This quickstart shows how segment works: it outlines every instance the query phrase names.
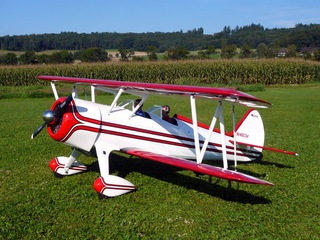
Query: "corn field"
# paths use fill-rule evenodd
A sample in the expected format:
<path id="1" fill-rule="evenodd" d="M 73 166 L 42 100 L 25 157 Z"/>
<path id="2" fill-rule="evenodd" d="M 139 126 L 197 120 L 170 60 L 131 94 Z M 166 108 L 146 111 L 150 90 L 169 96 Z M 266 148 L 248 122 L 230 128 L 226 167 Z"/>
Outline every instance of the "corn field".
<path id="1" fill-rule="evenodd" d="M 257 84 L 267 85 L 280 84 L 301 84 L 316 81 L 320 81 L 320 63 L 301 60 L 282 60 L 226 60 L 204 61 L 188 61 L 166 62 L 151 62 L 137 63 L 133 62 L 125 63 L 106 63 L 84 64 L 54 65 L 27 65 L 7 67 L 4 66 L 0 67 L 0 86 L 25 86 L 47 84 L 36 79 L 40 75 L 50 75 L 76 77 L 119 80 L 126 81 L 137 81 L 155 83 L 184 84 L 187 85 L 236 85 Z"/>

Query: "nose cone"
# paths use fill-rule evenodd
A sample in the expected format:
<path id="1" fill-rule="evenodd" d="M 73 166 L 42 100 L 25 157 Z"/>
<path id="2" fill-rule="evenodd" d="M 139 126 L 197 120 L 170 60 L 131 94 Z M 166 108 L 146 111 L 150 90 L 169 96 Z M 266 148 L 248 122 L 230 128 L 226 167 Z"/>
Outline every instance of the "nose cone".
<path id="1" fill-rule="evenodd" d="M 44 120 L 47 124 L 49 124 L 53 122 L 55 118 L 53 114 L 53 111 L 52 110 L 48 110 L 44 112 L 42 116 Z"/>

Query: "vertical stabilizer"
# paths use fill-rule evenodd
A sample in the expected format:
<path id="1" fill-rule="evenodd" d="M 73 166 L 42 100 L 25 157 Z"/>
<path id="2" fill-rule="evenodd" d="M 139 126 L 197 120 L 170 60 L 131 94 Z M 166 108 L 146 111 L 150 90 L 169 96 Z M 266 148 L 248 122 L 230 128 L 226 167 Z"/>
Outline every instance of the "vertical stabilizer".
<path id="1" fill-rule="evenodd" d="M 237 143 L 244 143 L 250 145 L 260 146 L 264 146 L 265 135 L 263 122 L 260 114 L 257 110 L 253 109 L 251 109 L 247 111 L 247 112 L 236 126 L 236 139 Z M 263 148 L 257 148 L 255 149 L 261 152 Z"/>

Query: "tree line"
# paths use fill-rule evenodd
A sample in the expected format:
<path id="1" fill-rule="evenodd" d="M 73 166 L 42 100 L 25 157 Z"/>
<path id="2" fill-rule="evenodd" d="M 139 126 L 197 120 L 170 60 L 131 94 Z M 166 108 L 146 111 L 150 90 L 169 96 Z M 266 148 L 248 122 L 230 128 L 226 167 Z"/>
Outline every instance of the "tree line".
<path id="1" fill-rule="evenodd" d="M 242 27 L 237 27 L 233 29 L 226 25 L 221 32 L 210 34 L 204 34 L 204 30 L 202 27 L 187 31 L 170 32 L 124 33 L 113 33 L 109 32 L 97 33 L 90 33 L 62 32 L 58 34 L 38 34 L 14 36 L 4 36 L 0 37 L 0 50 L 19 51 L 34 51 L 38 52 L 48 50 L 71 50 L 76 51 L 91 48 L 114 49 L 133 49 L 136 51 L 145 51 L 148 46 L 155 46 L 161 52 L 167 51 L 171 47 L 181 46 L 190 51 L 202 49 L 206 49 L 210 46 L 217 48 L 221 48 L 224 41 L 229 45 L 235 45 L 239 48 L 245 44 L 254 49 L 260 44 L 265 44 L 268 46 L 272 46 L 286 47 L 294 44 L 299 52 L 302 47 L 316 46 L 320 46 L 320 24 L 312 24 L 306 25 L 302 24 L 298 24 L 293 28 L 277 28 L 271 29 L 265 28 L 259 24 L 253 24 Z"/>
<path id="2" fill-rule="evenodd" d="M 241 47 L 239 52 L 235 44 L 229 45 L 225 43 L 218 52 L 213 46 L 209 46 L 206 50 L 198 50 L 197 54 L 189 55 L 190 53 L 186 48 L 179 46 L 169 48 L 163 56 L 162 60 L 174 60 L 197 59 L 208 59 L 212 58 L 212 55 L 217 55 L 222 59 L 233 59 L 237 54 L 239 58 L 247 59 L 264 58 L 290 58 L 301 57 L 310 60 L 320 61 L 320 51 L 319 49 L 311 53 L 307 52 L 302 55 L 298 55 L 295 45 L 290 45 L 286 48 L 285 55 L 280 55 L 279 48 L 272 46 L 268 46 L 263 43 L 259 44 L 255 51 L 251 49 L 249 45 L 246 44 Z M 34 64 L 49 64 L 72 63 L 77 60 L 81 62 L 103 62 L 110 61 L 114 56 L 101 48 L 88 48 L 88 49 L 77 51 L 73 53 L 66 50 L 57 51 L 51 54 L 37 54 L 33 51 L 27 51 L 18 57 L 15 53 L 11 52 L 0 56 L 0 65 Z M 158 61 L 158 49 L 154 46 L 148 46 L 146 49 L 147 57 L 135 56 L 135 52 L 131 49 L 119 49 L 115 56 L 121 61 Z"/>
<path id="3" fill-rule="evenodd" d="M 15 53 L 11 52 L 0 56 L 0 64 L 5 65 L 29 64 L 53 64 L 68 63 L 72 63 L 77 60 L 84 62 L 103 62 L 111 60 L 108 52 L 101 48 L 90 48 L 83 50 L 74 52 L 74 53 L 64 50 L 57 51 L 51 54 L 36 54 L 35 51 L 31 51 L 29 50 L 22 54 L 18 57 Z"/>
<path id="4" fill-rule="evenodd" d="M 48 50 L 83 50 L 89 48 L 117 49 L 121 48 L 126 49 L 133 49 L 137 51 L 145 51 L 147 46 L 155 46 L 162 53 L 172 46 L 179 45 L 191 50 L 201 47 L 203 40 L 204 42 L 203 28 L 200 28 L 185 32 L 179 31 L 181 32 L 164 33 L 160 32 L 150 33 L 111 33 L 107 32 L 101 33 L 92 33 L 88 34 L 84 33 L 66 32 L 62 32 L 59 34 L 37 34 L 17 36 L 6 36 L 0 37 L 0 50 L 19 51 L 34 51 L 38 52 Z M 209 43 L 203 43 L 206 45 Z"/>
<path id="5" fill-rule="evenodd" d="M 33 48 L 27 40 L 23 45 L 24 40 L 17 45 L 23 49 L 27 49 L 25 53 L 18 57 L 14 53 L 10 53 L 0 56 L 0 63 L 5 65 L 28 64 L 70 63 L 76 60 L 84 62 L 103 62 L 111 60 L 112 56 L 107 53 L 104 49 L 117 48 L 120 61 L 144 61 L 145 58 L 134 56 L 134 50 L 142 50 L 147 52 L 147 59 L 153 61 L 158 60 L 157 53 L 166 52 L 163 58 L 170 60 L 178 60 L 194 58 L 199 59 L 206 59 L 215 54 L 219 54 L 219 58 L 230 59 L 237 55 L 241 58 L 264 58 L 287 57 L 295 57 L 299 56 L 308 59 L 320 61 L 320 48 L 314 48 L 315 50 L 298 54 L 301 50 L 303 46 L 320 46 L 320 24 L 315 24 L 305 25 L 299 24 L 293 29 L 265 29 L 260 25 L 254 24 L 240 28 L 238 27 L 232 30 L 228 27 L 224 27 L 223 31 L 212 36 L 203 34 L 203 28 L 195 29 L 185 33 L 181 32 L 174 33 L 120 34 L 114 33 L 110 35 L 122 36 L 117 43 L 107 42 L 115 45 L 106 45 L 103 47 L 98 37 L 107 33 L 101 34 L 97 33 L 85 34 L 86 38 L 90 39 L 90 44 L 86 41 L 79 42 L 76 37 L 83 34 L 69 33 L 54 34 L 56 41 L 51 41 L 49 37 L 47 41 L 38 40 L 51 34 L 38 35 L 16 36 L 10 38 L 17 39 L 29 38 L 33 44 Z M 42 50 L 56 49 L 61 50 L 50 54 L 46 54 L 36 55 L 35 50 L 40 43 Z M 191 50 L 198 50 L 198 55 L 189 55 Z M 154 36 L 159 35 L 158 41 L 145 35 Z M 164 40 L 167 35 L 166 44 L 160 44 L 160 39 Z M 284 45 L 286 49 L 281 54 L 281 49 Z M 171 37 L 175 37 L 175 41 L 171 42 Z M 0 38 L 0 45 L 2 40 L 6 37 Z M 217 45 L 220 51 L 215 50 Z M 265 36 L 260 38 L 256 36 Z M 63 40 L 59 39 L 61 36 Z"/>
<path id="6" fill-rule="evenodd" d="M 298 51 L 300 51 L 302 47 L 320 47 L 320 24 L 312 24 L 306 25 L 302 24 L 298 24 L 293 28 L 277 28 L 271 29 L 265 28 L 259 24 L 252 24 L 247 26 L 241 27 L 237 26 L 234 30 L 227 26 L 220 33 L 214 34 L 216 42 L 222 39 L 225 39 L 229 45 L 234 44 L 239 47 L 243 46 L 245 44 L 249 45 L 252 48 L 256 48 L 262 43 L 271 46 L 286 47 L 290 45 L 295 45 Z"/>

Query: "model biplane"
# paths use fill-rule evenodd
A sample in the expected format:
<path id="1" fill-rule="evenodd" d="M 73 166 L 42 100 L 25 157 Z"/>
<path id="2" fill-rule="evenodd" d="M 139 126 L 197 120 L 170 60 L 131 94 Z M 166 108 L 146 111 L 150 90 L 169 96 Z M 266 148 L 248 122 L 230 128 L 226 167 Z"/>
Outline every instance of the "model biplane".
<path id="1" fill-rule="evenodd" d="M 72 147 L 72 151 L 69 157 L 62 156 L 52 159 L 49 164 L 55 175 L 66 176 L 87 171 L 87 166 L 78 161 L 81 154 L 85 154 L 97 158 L 101 176 L 95 180 L 93 186 L 100 196 L 107 197 L 118 196 L 135 190 L 135 185 L 123 178 L 110 174 L 109 167 L 109 156 L 111 152 L 116 151 L 185 169 L 219 178 L 246 183 L 268 185 L 274 185 L 269 182 L 237 171 L 228 169 L 228 161 L 243 162 L 253 161 L 261 158 L 263 148 L 290 154 L 296 153 L 264 147 L 264 140 L 265 136 L 263 123 L 259 112 L 254 108 L 263 108 L 270 107 L 270 103 L 245 93 L 233 89 L 146 83 L 51 76 L 39 76 L 40 80 L 50 80 L 55 100 L 50 110 L 45 111 L 43 115 L 44 123 L 31 135 L 32 139 L 46 126 L 50 137 Z M 149 95 L 153 93 L 167 95 L 178 95 L 190 97 L 191 118 L 185 117 L 178 114 L 174 115 L 174 122 L 168 122 L 163 117 L 162 106 L 153 106 L 146 111 L 144 115 L 138 114 Z M 238 104 L 251 107 L 234 128 L 232 132 L 225 132 L 223 106 L 226 101 L 233 105 Z M 205 98 L 218 102 L 209 126 L 198 122 L 196 107 L 197 98 Z M 108 105 L 95 102 L 97 90 L 115 94 L 112 103 Z M 73 84 L 72 93 L 67 97 L 59 97 L 56 84 L 60 82 Z M 90 86 L 91 96 L 90 100 L 80 98 L 76 87 L 83 84 Z M 203 163 L 204 160 L 212 160 L 215 159 L 222 160 L 223 168 Z M 130 95 L 141 100 L 136 103 L 135 99 L 126 99 L 118 103 L 122 95 Z M 219 124 L 219 129 L 215 128 L 215 124 Z"/>

